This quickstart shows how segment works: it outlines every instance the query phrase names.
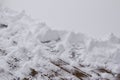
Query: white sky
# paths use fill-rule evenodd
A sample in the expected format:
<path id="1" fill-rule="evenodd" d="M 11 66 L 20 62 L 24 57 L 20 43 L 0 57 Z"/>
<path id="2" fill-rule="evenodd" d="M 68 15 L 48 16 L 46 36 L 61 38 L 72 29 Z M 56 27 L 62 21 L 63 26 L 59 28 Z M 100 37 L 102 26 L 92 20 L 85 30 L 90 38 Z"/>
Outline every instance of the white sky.
<path id="1" fill-rule="evenodd" d="M 112 32 L 113 32 L 119 36 L 120 36 L 120 0 L 4 0 L 4 4 L 9 7 L 16 10 L 20 11 L 25 10 L 27 14 L 31 15 L 33 18 L 38 19 L 41 21 L 45 22 L 50 26 L 53 28 L 58 29 L 62 29 L 73 30 L 78 32 L 82 32 L 87 34 L 91 36 L 91 35 L 96 37 L 100 36 L 99 37 L 106 35 L 104 34 L 109 34 Z"/>

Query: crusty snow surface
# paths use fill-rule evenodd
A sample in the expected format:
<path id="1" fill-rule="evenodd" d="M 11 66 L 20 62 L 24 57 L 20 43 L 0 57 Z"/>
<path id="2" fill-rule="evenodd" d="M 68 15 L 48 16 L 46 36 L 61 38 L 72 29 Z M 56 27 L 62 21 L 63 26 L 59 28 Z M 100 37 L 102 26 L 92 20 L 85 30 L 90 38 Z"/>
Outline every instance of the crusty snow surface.
<path id="1" fill-rule="evenodd" d="M 39 21 L 35 20 L 30 17 L 26 15 L 24 11 L 20 13 L 17 12 L 7 8 L 1 8 L 0 11 L 0 80 L 120 80 L 120 38 L 116 37 L 113 33 L 106 39 L 97 40 L 81 33 L 78 33 L 66 31 L 60 31 L 51 29 L 44 23 L 40 23 Z"/>

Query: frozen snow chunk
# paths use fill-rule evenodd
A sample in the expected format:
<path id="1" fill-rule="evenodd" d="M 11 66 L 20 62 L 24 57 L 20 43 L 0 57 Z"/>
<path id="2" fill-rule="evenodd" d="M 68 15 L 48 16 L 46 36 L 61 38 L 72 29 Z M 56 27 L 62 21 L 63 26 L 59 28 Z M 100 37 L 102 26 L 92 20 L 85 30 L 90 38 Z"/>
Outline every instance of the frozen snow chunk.
<path id="1" fill-rule="evenodd" d="M 85 38 L 84 34 L 71 32 L 71 33 L 68 38 L 68 43 L 71 44 L 77 44 L 81 43 L 84 44 L 86 37 Z"/>
<path id="2" fill-rule="evenodd" d="M 25 15 L 25 11 L 21 11 L 23 12 L 16 14 L 18 15 L 12 16 L 11 22 L 15 22 L 22 19 Z"/>
<path id="3" fill-rule="evenodd" d="M 110 43 L 107 41 L 100 41 L 93 39 L 92 39 L 89 44 L 88 50 L 91 51 L 96 48 L 103 49 L 112 49 L 114 46 Z"/>
<path id="4" fill-rule="evenodd" d="M 63 53 L 65 50 L 64 46 L 61 44 L 58 46 L 59 53 Z"/>
<path id="5" fill-rule="evenodd" d="M 120 64 L 120 49 L 117 49 L 113 55 L 113 59 L 112 59 L 114 63 L 119 64 Z"/>
<path id="6" fill-rule="evenodd" d="M 38 35 L 36 36 L 40 36 L 45 34 L 47 30 L 48 31 L 49 30 L 48 25 L 47 27 L 46 23 L 42 22 L 41 23 L 37 23 L 34 28 L 35 29 L 31 31 L 36 34 Z M 33 29 L 33 28 L 32 27 L 32 29 Z"/>
<path id="7" fill-rule="evenodd" d="M 49 29 L 47 32 L 46 30 L 46 32 L 40 39 L 41 42 L 44 43 L 48 43 L 52 41 L 59 41 L 60 40 L 59 33 L 57 31 Z"/>
<path id="8" fill-rule="evenodd" d="M 110 36 L 110 39 L 109 40 L 111 43 L 120 44 L 120 38 L 119 38 L 112 33 Z"/>

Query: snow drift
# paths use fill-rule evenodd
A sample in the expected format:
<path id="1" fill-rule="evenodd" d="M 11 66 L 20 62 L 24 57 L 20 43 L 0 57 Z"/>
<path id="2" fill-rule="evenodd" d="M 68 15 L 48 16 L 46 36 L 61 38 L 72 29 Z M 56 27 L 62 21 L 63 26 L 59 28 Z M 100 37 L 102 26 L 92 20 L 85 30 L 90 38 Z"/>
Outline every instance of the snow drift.
<path id="1" fill-rule="evenodd" d="M 20 13 L 14 11 L 7 8 L 1 8 L 0 11 L 0 65 L 0 80 L 120 80 L 120 38 L 115 36 L 114 34 L 111 34 L 107 40 L 98 40 L 88 37 L 88 36 L 81 33 L 70 32 L 66 31 L 60 31 L 54 30 L 50 28 L 45 23 L 41 23 L 38 21 L 34 20 L 30 17 L 26 15 L 24 11 Z"/>

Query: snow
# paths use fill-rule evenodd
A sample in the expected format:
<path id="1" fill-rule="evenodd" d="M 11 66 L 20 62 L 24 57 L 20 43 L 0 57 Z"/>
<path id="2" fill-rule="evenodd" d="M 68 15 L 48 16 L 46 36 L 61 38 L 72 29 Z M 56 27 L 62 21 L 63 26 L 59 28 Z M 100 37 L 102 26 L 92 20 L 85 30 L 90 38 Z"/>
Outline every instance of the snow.
<path id="1" fill-rule="evenodd" d="M 69 80 L 95 80 L 100 79 L 98 80 L 110 79 L 114 80 L 118 79 L 119 80 L 120 68 L 120 38 L 112 34 L 105 40 L 100 40 L 94 39 L 85 35 L 81 33 L 70 32 L 64 31 L 53 30 L 45 23 L 37 21 L 26 15 L 24 11 L 20 13 L 19 13 L 7 8 L 1 8 L 0 11 L 0 65 L 0 80 L 64 80 L 62 79 Z M 7 27 L 4 26 L 7 25 Z"/>
<path id="2" fill-rule="evenodd" d="M 52 41 L 57 41 L 61 38 L 60 37 L 57 31 L 48 29 L 45 33 L 46 34 L 44 34 L 39 38 L 42 43 L 48 43 Z"/>

